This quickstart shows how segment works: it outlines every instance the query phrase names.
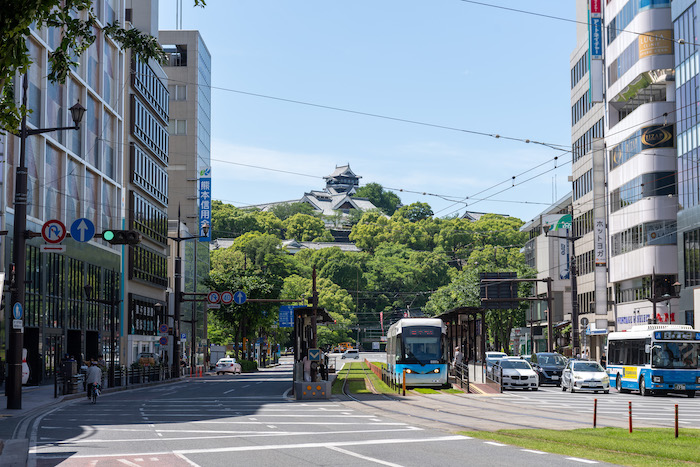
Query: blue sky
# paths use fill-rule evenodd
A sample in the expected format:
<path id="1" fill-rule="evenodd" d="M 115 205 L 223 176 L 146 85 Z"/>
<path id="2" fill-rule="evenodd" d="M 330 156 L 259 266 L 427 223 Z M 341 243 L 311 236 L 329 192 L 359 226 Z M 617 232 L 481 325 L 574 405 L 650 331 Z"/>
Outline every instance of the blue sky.
<path id="1" fill-rule="evenodd" d="M 194 8 L 192 0 L 183 0 L 183 29 L 199 29 L 212 57 L 212 162 L 213 198 L 238 206 L 301 198 L 303 192 L 324 187 L 323 176 L 330 174 L 337 165 L 349 164 L 364 184 L 374 182 L 397 191 L 403 203 L 427 202 L 438 217 L 467 211 L 504 213 L 528 221 L 570 190 L 571 153 L 508 138 L 545 142 L 570 148 L 570 88 L 569 57 L 575 45 L 575 23 L 487 6 L 493 5 L 571 20 L 575 19 L 574 0 L 486 1 L 482 4 L 459 0 L 358 0 L 352 1 L 208 0 L 205 9 Z M 160 0 L 160 29 L 175 29 L 176 0 Z M 467 204 L 452 201 L 469 197 Z M 502 135 L 497 138 L 477 134 Z"/>

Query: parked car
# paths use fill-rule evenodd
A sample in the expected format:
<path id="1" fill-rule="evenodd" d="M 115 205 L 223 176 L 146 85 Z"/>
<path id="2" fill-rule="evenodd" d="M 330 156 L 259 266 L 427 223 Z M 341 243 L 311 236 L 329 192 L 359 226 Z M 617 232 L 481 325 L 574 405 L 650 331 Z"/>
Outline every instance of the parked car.
<path id="1" fill-rule="evenodd" d="M 494 375 L 502 374 L 502 385 L 504 389 L 524 389 L 537 390 L 539 386 L 538 378 L 536 373 L 528 362 L 519 358 L 500 358 L 494 365 L 493 369 Z"/>
<path id="2" fill-rule="evenodd" d="M 563 372 L 562 379 L 562 392 L 570 389 L 572 393 L 578 390 L 588 390 L 596 392 L 602 391 L 607 394 L 610 388 L 609 383 L 609 377 L 600 364 L 594 361 L 570 360 Z"/>
<path id="3" fill-rule="evenodd" d="M 508 355 L 502 352 L 489 351 L 485 353 L 486 371 L 487 377 L 494 379 L 493 378 L 493 365 L 499 360 L 507 356 Z"/>
<path id="4" fill-rule="evenodd" d="M 342 354 L 341 359 L 345 359 L 350 358 L 359 359 L 360 355 L 359 356 L 359 351 L 356 349 L 348 349 Z"/>
<path id="5" fill-rule="evenodd" d="M 235 358 L 230 358 L 222 358 L 218 360 L 215 368 L 217 375 L 228 373 L 234 373 L 242 374 L 242 368 L 240 364 L 236 362 Z"/>
<path id="6" fill-rule="evenodd" d="M 540 384 L 554 384 L 560 387 L 561 383 L 561 377 L 567 362 L 566 358 L 560 354 L 548 352 L 539 352 L 535 354 L 535 358 L 532 364 L 533 369 L 537 372 Z"/>

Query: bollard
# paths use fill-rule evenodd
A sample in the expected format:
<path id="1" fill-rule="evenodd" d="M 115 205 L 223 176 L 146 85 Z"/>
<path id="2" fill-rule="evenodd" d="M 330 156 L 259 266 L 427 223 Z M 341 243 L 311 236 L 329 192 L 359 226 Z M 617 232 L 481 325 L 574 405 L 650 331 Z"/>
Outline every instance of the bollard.
<path id="1" fill-rule="evenodd" d="M 678 438 L 679 434 L 679 424 L 678 413 L 679 415 L 678 408 L 678 404 L 675 404 L 675 438 Z"/>
<path id="2" fill-rule="evenodd" d="M 403 385 L 402 383 L 403 389 L 403 396 L 407 395 L 406 394 L 406 369 L 403 369 Z"/>
<path id="3" fill-rule="evenodd" d="M 632 433 L 633 431 L 632 416 L 632 404 L 630 400 L 628 403 L 629 423 L 629 433 Z"/>
<path id="4" fill-rule="evenodd" d="M 593 427 L 596 428 L 597 426 L 597 398 L 595 398 L 594 401 L 594 406 L 593 423 Z"/>

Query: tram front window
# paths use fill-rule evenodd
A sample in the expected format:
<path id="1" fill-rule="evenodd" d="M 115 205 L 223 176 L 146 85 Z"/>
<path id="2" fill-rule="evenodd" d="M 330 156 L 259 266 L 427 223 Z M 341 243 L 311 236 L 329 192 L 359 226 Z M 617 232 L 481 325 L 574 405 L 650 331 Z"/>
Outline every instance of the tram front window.
<path id="1" fill-rule="evenodd" d="M 417 363 L 421 364 L 432 363 L 438 363 L 442 360 L 441 341 L 441 336 L 440 329 L 436 328 L 408 328 L 404 330 L 403 337 L 403 348 L 404 346 L 403 359 L 404 363 Z"/>

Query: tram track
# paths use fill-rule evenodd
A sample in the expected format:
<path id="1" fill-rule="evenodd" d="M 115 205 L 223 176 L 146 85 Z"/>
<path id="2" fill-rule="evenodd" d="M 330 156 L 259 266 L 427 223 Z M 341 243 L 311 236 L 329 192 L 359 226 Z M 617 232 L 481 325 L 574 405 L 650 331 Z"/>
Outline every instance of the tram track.
<path id="1" fill-rule="evenodd" d="M 450 404 L 479 411 L 483 413 L 489 413 L 498 414 L 498 417 L 478 416 L 429 406 L 413 400 L 408 400 L 383 394 L 379 394 L 383 399 L 393 402 L 401 402 L 406 405 L 418 409 L 436 412 L 454 417 L 472 420 L 477 423 L 482 422 L 490 424 L 507 424 L 509 428 L 517 428 L 530 429 L 541 428 L 552 422 L 557 422 L 580 425 L 582 427 L 589 427 L 591 422 L 585 421 L 573 420 L 569 417 L 564 417 L 562 413 L 545 409 L 553 414 L 562 415 L 561 417 L 544 415 L 535 413 L 527 414 L 531 418 L 542 421 L 542 424 L 526 423 L 519 423 L 512 420 L 523 415 L 522 407 L 517 410 L 507 410 L 491 406 L 483 409 L 475 407 L 471 404 L 460 403 L 457 396 L 453 396 Z M 438 418 L 407 411 L 395 410 L 379 404 L 374 404 L 369 401 L 358 398 L 347 390 L 347 382 L 349 378 L 345 378 L 342 389 L 343 394 L 356 403 L 376 410 L 413 418 L 456 427 L 463 430 L 476 431 L 482 431 L 484 426 L 458 422 L 444 418 Z M 362 366 L 365 379 L 376 392 L 367 373 L 367 369 Z"/>

